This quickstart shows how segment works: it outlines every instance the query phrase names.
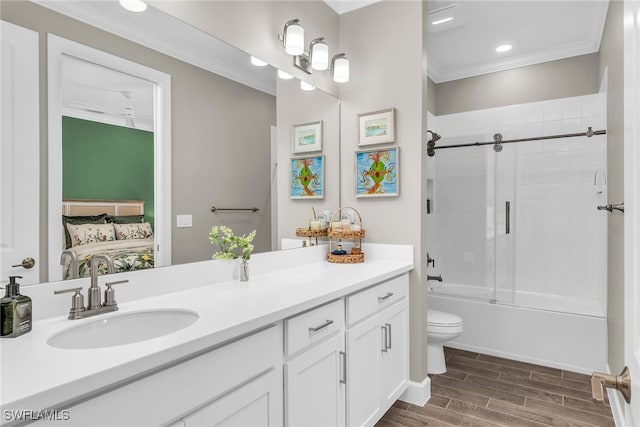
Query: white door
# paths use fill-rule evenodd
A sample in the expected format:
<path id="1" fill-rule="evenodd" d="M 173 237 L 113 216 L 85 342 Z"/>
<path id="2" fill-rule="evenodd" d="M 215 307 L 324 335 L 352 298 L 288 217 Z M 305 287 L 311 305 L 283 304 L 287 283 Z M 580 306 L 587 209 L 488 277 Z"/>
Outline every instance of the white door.
<path id="1" fill-rule="evenodd" d="M 624 10 L 625 33 L 624 37 L 625 121 L 625 137 L 624 150 L 625 158 L 624 171 L 625 215 L 624 219 L 625 285 L 625 364 L 629 367 L 631 380 L 631 403 L 625 406 L 625 426 L 640 426 L 640 122 L 640 0 L 625 1 Z"/>
<path id="2" fill-rule="evenodd" d="M 0 115 L 1 119 L 0 158 L 0 283 L 6 284 L 8 276 L 22 276 L 21 284 L 31 284 L 39 282 L 39 135 L 39 80 L 38 33 L 0 20 L 0 81 Z M 29 259 L 35 260 L 35 266 L 28 268 L 18 266 Z"/>
<path id="3" fill-rule="evenodd" d="M 311 349 L 297 356 L 285 364 L 285 426 L 345 426 L 345 392 L 343 359 L 344 355 L 344 334 L 339 334 L 330 340 L 315 346 Z"/>

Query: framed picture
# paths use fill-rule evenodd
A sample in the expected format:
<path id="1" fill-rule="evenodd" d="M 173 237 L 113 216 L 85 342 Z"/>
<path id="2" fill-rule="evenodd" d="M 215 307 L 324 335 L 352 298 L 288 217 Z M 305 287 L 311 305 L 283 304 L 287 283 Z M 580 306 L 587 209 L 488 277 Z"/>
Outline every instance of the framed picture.
<path id="1" fill-rule="evenodd" d="M 394 147 L 360 151 L 355 151 L 356 173 L 356 197 L 360 198 L 367 197 L 390 197 L 399 195 L 399 178 L 398 153 L 399 147 Z"/>
<path id="2" fill-rule="evenodd" d="M 302 153 L 318 151 L 322 151 L 322 121 L 293 125 L 293 153 Z"/>
<path id="3" fill-rule="evenodd" d="M 386 143 L 391 143 L 395 141 L 395 107 L 389 109 L 367 113 L 358 115 L 358 146 Z"/>
<path id="4" fill-rule="evenodd" d="M 290 195 L 290 199 L 324 199 L 324 155 L 318 155 L 320 156 L 291 158 Z"/>

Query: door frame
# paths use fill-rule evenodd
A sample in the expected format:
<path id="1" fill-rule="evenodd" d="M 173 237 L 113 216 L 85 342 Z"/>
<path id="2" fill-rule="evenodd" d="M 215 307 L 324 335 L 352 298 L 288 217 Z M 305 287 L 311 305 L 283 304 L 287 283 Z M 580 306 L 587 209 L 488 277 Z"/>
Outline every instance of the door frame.
<path id="1" fill-rule="evenodd" d="M 630 404 L 626 405 L 619 393 L 617 397 L 624 408 L 624 425 L 640 425 L 640 258 L 640 93 L 640 0 L 629 0 L 624 2 L 624 144 L 624 201 L 625 205 L 624 222 L 624 347 L 625 363 L 630 368 L 632 392 Z"/>
<path id="2" fill-rule="evenodd" d="M 48 281 L 62 280 L 62 271 L 59 261 L 62 250 L 61 244 L 62 228 L 62 95 L 61 74 L 62 56 L 68 56 L 116 70 L 153 83 L 155 104 L 154 113 L 154 232 L 155 267 L 171 265 L 171 82 L 171 75 L 159 71 L 52 34 L 48 34 L 47 42 L 48 98 L 48 250 L 49 270 Z"/>

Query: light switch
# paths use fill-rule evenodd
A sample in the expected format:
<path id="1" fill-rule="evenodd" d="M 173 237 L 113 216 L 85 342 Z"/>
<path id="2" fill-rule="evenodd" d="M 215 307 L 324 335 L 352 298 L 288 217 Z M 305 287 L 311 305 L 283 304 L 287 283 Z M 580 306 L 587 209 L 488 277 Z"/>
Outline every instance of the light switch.
<path id="1" fill-rule="evenodd" d="M 179 228 L 188 227 L 192 227 L 192 215 L 188 214 L 189 215 L 177 215 L 177 227 Z"/>

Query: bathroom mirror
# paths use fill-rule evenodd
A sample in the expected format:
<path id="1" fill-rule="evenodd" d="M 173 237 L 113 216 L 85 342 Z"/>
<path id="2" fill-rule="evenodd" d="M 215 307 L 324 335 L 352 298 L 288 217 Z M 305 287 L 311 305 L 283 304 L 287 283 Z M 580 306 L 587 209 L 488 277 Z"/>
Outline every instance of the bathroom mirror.
<path id="1" fill-rule="evenodd" d="M 278 237 L 272 233 L 277 218 L 271 214 L 277 205 L 275 200 L 276 172 L 275 168 L 276 148 L 276 109 L 276 70 L 269 66 L 258 70 L 268 78 L 254 76 L 258 67 L 251 65 L 249 55 L 230 46 L 235 60 L 210 58 L 222 42 L 150 7 L 156 21 L 165 15 L 160 28 L 153 34 L 144 32 L 145 28 L 122 19 L 107 19 L 117 26 L 142 33 L 121 38 L 76 21 L 71 21 L 48 8 L 55 6 L 60 13 L 72 13 L 64 8 L 72 4 L 83 21 L 90 22 L 90 15 L 110 16 L 100 7 L 119 7 L 117 2 L 15 2 L 3 10 L 3 18 L 41 33 L 51 33 L 98 49 L 171 75 L 172 116 L 171 125 L 171 218 L 172 264 L 209 260 L 214 250 L 207 236 L 212 225 L 227 225 L 242 234 L 257 229 L 256 252 L 273 250 L 272 240 Z M 200 33 L 189 51 L 182 50 L 179 45 L 167 45 L 161 54 L 137 43 L 176 41 L 176 35 L 189 35 Z M 57 255 L 48 253 L 47 227 L 40 226 L 42 265 L 58 262 Z M 47 204 L 47 179 L 45 171 L 48 158 L 41 159 L 41 203 Z M 192 227 L 178 227 L 177 215 L 191 216 Z M 317 89 L 315 96 L 325 97 L 338 106 L 338 99 Z M 336 107 L 332 128 L 338 133 L 339 114 Z M 242 73 L 235 68 L 244 60 L 250 72 Z M 258 207 L 259 212 L 228 210 L 223 209 L 249 208 Z M 41 271 L 41 281 L 51 280 L 45 267 Z M 219 67 L 216 74 L 206 70 L 213 62 Z M 41 151 L 46 153 L 46 143 L 41 143 Z M 166 24 L 167 20 L 174 21 L 170 29 Z M 288 191 L 288 185 L 282 185 L 283 192 Z M 129 14 L 127 19 L 142 16 Z M 220 210 L 211 212 L 213 205 Z M 200 56 L 192 55 L 199 50 Z"/>

